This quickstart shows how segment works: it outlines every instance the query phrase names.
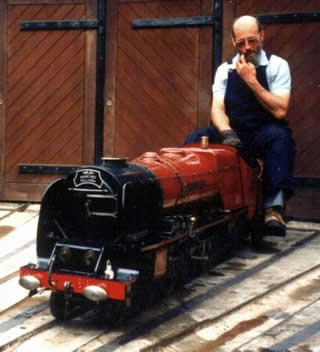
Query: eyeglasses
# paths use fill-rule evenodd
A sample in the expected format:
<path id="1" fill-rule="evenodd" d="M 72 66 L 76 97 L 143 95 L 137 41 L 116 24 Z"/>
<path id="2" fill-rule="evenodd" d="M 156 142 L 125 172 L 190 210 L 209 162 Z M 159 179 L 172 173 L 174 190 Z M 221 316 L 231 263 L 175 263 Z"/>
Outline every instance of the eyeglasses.
<path id="1" fill-rule="evenodd" d="M 242 40 L 236 42 L 236 46 L 240 49 L 244 48 L 246 46 L 246 42 L 249 46 L 255 46 L 259 43 L 260 39 L 256 37 L 253 37 L 249 38 Z"/>

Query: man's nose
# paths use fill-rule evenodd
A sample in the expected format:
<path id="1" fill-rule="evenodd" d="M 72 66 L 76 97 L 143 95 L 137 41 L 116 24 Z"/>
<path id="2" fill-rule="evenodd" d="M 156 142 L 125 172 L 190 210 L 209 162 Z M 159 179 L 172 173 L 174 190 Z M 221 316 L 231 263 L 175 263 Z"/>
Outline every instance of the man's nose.
<path id="1" fill-rule="evenodd" d="M 251 49 L 251 47 L 248 40 L 245 40 L 245 48 L 247 49 Z"/>

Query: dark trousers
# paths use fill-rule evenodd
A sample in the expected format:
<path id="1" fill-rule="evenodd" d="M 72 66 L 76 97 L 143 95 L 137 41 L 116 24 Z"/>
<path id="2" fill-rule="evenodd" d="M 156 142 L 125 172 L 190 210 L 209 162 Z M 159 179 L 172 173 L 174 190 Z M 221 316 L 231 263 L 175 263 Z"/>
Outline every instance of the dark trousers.
<path id="1" fill-rule="evenodd" d="M 261 126 L 250 132 L 246 131 L 237 131 L 243 145 L 243 153 L 255 158 L 259 158 L 264 160 L 264 192 L 266 196 L 273 196 L 280 190 L 284 191 L 287 199 L 293 194 L 294 186 L 293 174 L 296 151 L 295 142 L 292 137 L 291 129 L 276 122 L 265 123 Z M 216 127 L 210 126 L 211 127 L 198 129 L 190 133 L 185 140 L 185 144 L 200 142 L 202 136 L 209 136 L 209 142 L 218 144 L 222 142 L 221 137 Z"/>

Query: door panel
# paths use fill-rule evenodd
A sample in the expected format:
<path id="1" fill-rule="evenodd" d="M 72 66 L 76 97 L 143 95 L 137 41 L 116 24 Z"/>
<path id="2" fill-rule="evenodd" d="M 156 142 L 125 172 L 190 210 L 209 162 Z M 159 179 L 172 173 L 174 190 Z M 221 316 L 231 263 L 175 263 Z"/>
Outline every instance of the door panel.
<path id="1" fill-rule="evenodd" d="M 113 154 L 125 156 L 131 159 L 146 151 L 156 151 L 163 147 L 181 145 L 188 133 L 199 125 L 199 118 L 200 112 L 206 114 L 205 125 L 209 123 L 211 73 L 211 42 L 206 46 L 201 45 L 201 39 L 208 32 L 212 33 L 212 29 L 196 27 L 145 29 L 132 30 L 132 21 L 138 19 L 181 17 L 188 17 L 212 14 L 203 10 L 205 1 L 195 0 L 121 2 L 117 9 L 117 38 L 115 62 L 116 72 L 116 86 L 115 90 L 116 102 L 114 117 L 115 130 Z M 203 78 L 203 72 L 204 68 L 202 64 L 205 59 L 209 69 L 210 75 Z M 109 148 L 105 148 L 106 153 L 112 152 Z M 111 125 L 106 124 L 106 130 Z"/>
<path id="2" fill-rule="evenodd" d="M 53 3 L 38 0 L 33 3 L 9 4 L 6 9 L 7 24 L 6 37 L 7 41 L 5 115 L 5 134 L 3 138 L 3 151 L 2 198 L 22 200 L 29 199 L 38 200 L 47 184 L 59 176 L 55 175 L 19 174 L 18 164 L 51 164 L 55 165 L 76 164 L 82 165 L 88 158 L 87 150 L 91 148 L 94 143 L 93 139 L 87 139 L 90 134 L 86 126 L 90 125 L 92 130 L 93 125 L 87 123 L 85 118 L 94 120 L 94 116 L 85 116 L 85 112 L 95 112 L 86 107 L 86 91 L 89 86 L 88 79 L 95 80 L 94 70 L 88 70 L 88 54 L 91 49 L 90 57 L 95 58 L 95 46 L 86 43 L 92 35 L 88 36 L 85 31 L 73 30 L 54 30 L 20 31 L 20 22 L 31 21 L 78 20 L 87 18 L 91 8 L 87 6 L 85 1 Z"/>

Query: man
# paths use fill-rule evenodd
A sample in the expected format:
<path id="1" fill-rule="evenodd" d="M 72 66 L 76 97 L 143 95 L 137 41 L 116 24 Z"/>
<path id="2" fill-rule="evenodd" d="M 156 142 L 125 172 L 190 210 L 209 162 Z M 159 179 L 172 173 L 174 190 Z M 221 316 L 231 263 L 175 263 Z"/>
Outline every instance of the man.
<path id="1" fill-rule="evenodd" d="M 234 58 L 218 67 L 213 86 L 213 98 L 211 112 L 212 121 L 214 126 L 194 131 L 187 137 L 185 143 L 198 142 L 203 135 L 209 136 L 209 140 L 218 143 L 235 146 L 245 155 L 252 154 L 256 157 L 264 159 L 264 202 L 266 235 L 285 236 L 286 225 L 283 218 L 284 214 L 285 202 L 293 193 L 293 171 L 295 156 L 295 143 L 291 135 L 291 131 L 288 127 L 288 122 L 285 118 L 289 107 L 291 84 L 291 78 L 288 63 L 278 56 L 266 54 L 262 47 L 264 36 L 264 32 L 257 19 L 251 16 L 243 16 L 235 20 L 232 29 L 232 42 L 238 53 Z"/>

